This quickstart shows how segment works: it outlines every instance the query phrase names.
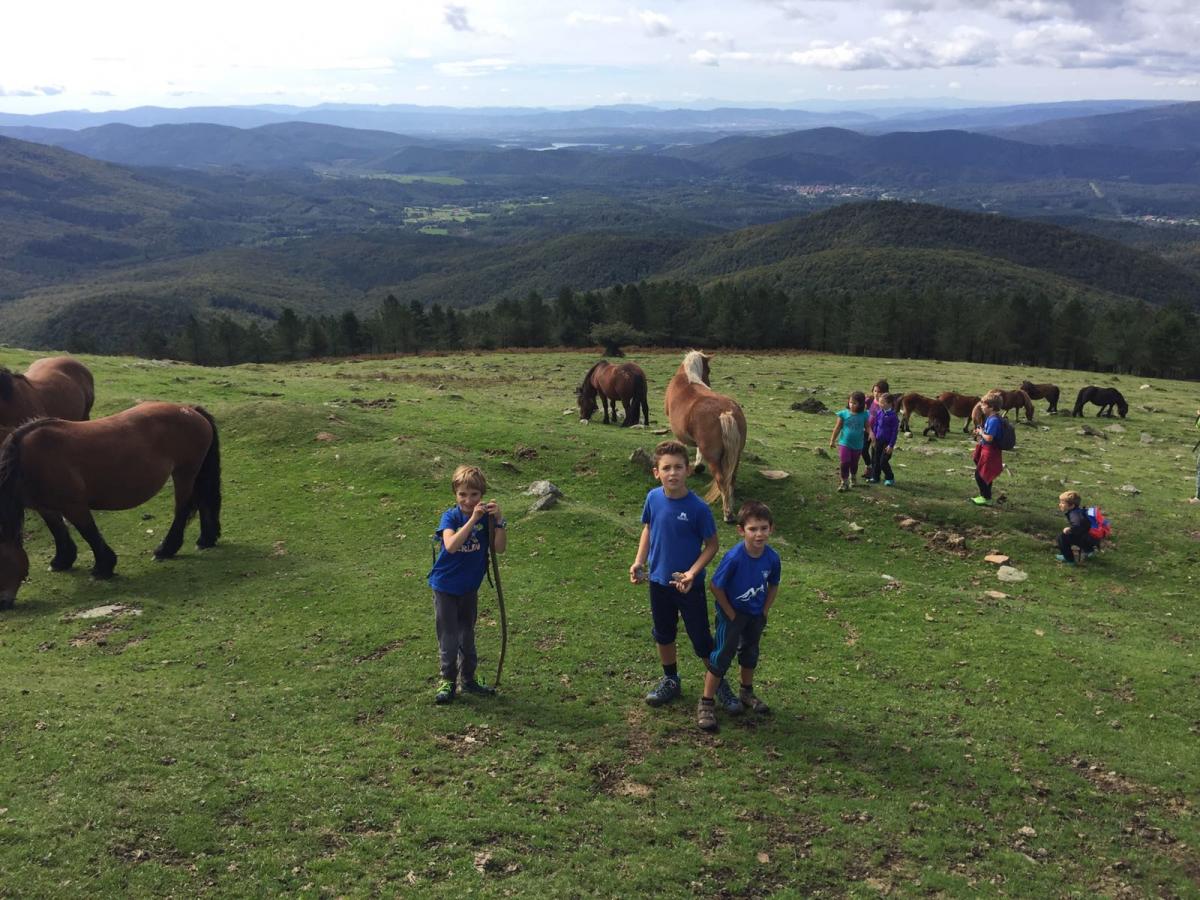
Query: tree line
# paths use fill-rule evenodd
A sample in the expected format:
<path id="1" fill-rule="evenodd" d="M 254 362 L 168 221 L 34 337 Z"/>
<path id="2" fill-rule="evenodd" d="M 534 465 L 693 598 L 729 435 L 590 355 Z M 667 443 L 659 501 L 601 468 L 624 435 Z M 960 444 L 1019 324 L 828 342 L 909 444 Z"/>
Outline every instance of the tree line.
<path id="1" fill-rule="evenodd" d="M 744 349 L 801 349 L 847 355 L 916 358 L 1108 371 L 1178 378 L 1200 378 L 1196 312 L 1183 304 L 1155 306 L 1129 301 L 1094 302 L 1066 292 L 1013 292 L 982 300 L 962 297 L 947 289 L 883 289 L 869 294 L 836 289 L 789 292 L 763 285 L 723 282 L 704 288 L 688 281 L 624 283 L 602 291 L 577 292 L 565 286 L 549 299 L 538 292 L 465 311 L 387 296 L 373 314 L 302 315 L 287 307 L 269 324 L 248 316 L 237 317 L 224 310 L 212 317 L 189 316 L 182 328 L 170 335 L 149 324 L 127 351 L 150 357 L 171 357 L 203 365 L 280 361 L 336 356 L 482 349 L 603 346 L 610 356 L 629 344 L 657 347 L 726 347 Z M 87 352 L 87 336 L 76 334 L 68 350 Z"/>

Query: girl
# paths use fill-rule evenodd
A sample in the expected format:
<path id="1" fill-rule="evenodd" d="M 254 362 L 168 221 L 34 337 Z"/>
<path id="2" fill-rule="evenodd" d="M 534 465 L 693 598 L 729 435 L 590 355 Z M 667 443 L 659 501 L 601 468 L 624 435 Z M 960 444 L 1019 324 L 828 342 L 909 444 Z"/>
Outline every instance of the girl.
<path id="1" fill-rule="evenodd" d="M 863 392 L 856 391 L 850 395 L 847 409 L 839 410 L 836 414 L 838 418 L 829 441 L 829 449 L 833 448 L 836 440 L 839 446 L 840 476 L 839 493 L 856 484 L 856 477 L 864 443 L 865 432 L 868 415 L 864 408 L 865 396 Z"/>
<path id="2" fill-rule="evenodd" d="M 975 432 L 977 440 L 973 453 L 973 459 L 976 465 L 975 478 L 980 493 L 971 500 L 976 504 L 982 506 L 990 505 L 992 496 L 992 483 L 1003 469 L 1002 451 L 996 442 L 1003 428 L 999 415 L 1001 402 L 993 395 L 989 394 L 980 401 L 987 419 L 981 427 L 976 427 Z"/>

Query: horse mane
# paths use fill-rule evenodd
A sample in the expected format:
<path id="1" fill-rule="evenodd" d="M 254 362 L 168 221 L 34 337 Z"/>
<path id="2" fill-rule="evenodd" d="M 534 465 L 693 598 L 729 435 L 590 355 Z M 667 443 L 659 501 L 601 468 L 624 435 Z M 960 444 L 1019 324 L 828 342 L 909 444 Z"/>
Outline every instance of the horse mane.
<path id="1" fill-rule="evenodd" d="M 26 423 L 13 430 L 0 448 L 0 540 L 14 540 L 20 543 L 23 529 L 25 507 L 21 497 L 21 452 L 23 439 L 30 432 L 46 424 L 60 421 L 53 418 L 41 418 Z"/>
<path id="2" fill-rule="evenodd" d="M 587 371 L 578 390 L 586 395 L 590 388 L 594 394 L 594 390 L 591 386 L 591 379 L 596 370 L 602 365 L 608 365 L 607 359 L 602 359 L 597 362 Z"/>
<path id="3" fill-rule="evenodd" d="M 687 353 L 684 358 L 682 364 L 682 368 L 690 383 L 697 384 L 704 384 L 703 379 L 703 366 L 705 357 L 702 351 L 696 350 L 692 350 Z"/>
<path id="4" fill-rule="evenodd" d="M 12 401 L 14 392 L 14 379 L 23 376 L 19 376 L 6 367 L 0 367 L 0 398 L 6 402 Z"/>

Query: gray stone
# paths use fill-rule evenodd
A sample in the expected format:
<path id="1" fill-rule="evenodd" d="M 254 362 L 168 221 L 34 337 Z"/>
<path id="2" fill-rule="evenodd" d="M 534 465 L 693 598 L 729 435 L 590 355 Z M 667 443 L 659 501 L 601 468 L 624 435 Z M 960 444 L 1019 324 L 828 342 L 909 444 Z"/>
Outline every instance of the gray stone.
<path id="1" fill-rule="evenodd" d="M 1113 433 L 1123 433 L 1127 430 L 1123 426 L 1118 423 L 1113 423 L 1107 426 L 1106 426 L 1104 430 Z"/>
<path id="2" fill-rule="evenodd" d="M 563 495 L 560 489 L 548 480 L 541 480 L 531 483 L 523 494 L 541 497 L 548 496 L 562 497 Z"/>
<path id="3" fill-rule="evenodd" d="M 1138 495 L 1142 492 L 1132 484 L 1125 484 L 1120 487 L 1120 491 L 1134 495 Z"/>
<path id="4" fill-rule="evenodd" d="M 1011 566 L 1001 565 L 997 571 L 997 577 L 1000 581 L 1008 583 L 1017 583 L 1025 581 L 1028 577 L 1028 573 Z"/>
<path id="5" fill-rule="evenodd" d="M 829 410 L 823 402 L 813 397 L 809 397 L 801 401 L 795 402 L 791 404 L 791 410 L 815 414 L 824 413 Z"/>
<path id="6" fill-rule="evenodd" d="M 638 447 L 631 454 L 629 458 L 629 462 L 640 468 L 644 469 L 647 474 L 651 473 L 654 466 L 652 457 L 644 448 Z"/>
<path id="7" fill-rule="evenodd" d="M 1107 435 L 1089 425 L 1084 424 L 1077 430 L 1080 435 L 1100 437 L 1101 438 L 1107 440 Z"/>
<path id="8" fill-rule="evenodd" d="M 831 459 L 830 455 L 824 448 L 819 447 L 813 448 L 812 453 L 816 456 L 825 459 Z"/>
<path id="9" fill-rule="evenodd" d="M 1154 440 L 1153 436 L 1146 432 L 1142 432 L 1139 439 L 1142 444 L 1152 444 Z"/>
<path id="10" fill-rule="evenodd" d="M 547 510 L 555 506 L 558 501 L 558 497 L 554 493 L 549 493 L 539 497 L 530 507 L 530 512 L 537 512 Z"/>

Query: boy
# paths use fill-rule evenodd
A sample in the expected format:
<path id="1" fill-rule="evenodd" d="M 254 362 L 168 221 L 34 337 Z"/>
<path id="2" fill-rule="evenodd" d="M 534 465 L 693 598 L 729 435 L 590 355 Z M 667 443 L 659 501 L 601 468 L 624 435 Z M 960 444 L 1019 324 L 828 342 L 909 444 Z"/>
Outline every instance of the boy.
<path id="1" fill-rule="evenodd" d="M 984 426 L 973 429 L 977 440 L 973 453 L 973 459 L 976 465 L 975 480 L 980 493 L 971 499 L 977 506 L 991 506 L 992 490 L 992 483 L 1003 470 L 1003 461 L 1002 452 L 997 441 L 1001 434 L 1003 426 L 999 415 L 1000 409 L 999 402 L 995 395 L 988 393 L 980 402 L 985 418 Z"/>
<path id="2" fill-rule="evenodd" d="M 1076 491 L 1066 491 L 1059 495 L 1058 509 L 1065 513 L 1069 525 L 1058 536 L 1058 553 L 1055 559 L 1071 565 L 1075 564 L 1073 546 L 1080 546 L 1081 556 L 1085 559 L 1091 556 L 1097 549 L 1097 543 L 1090 533 L 1090 522 L 1087 514 L 1081 507 L 1081 497 Z"/>
<path id="3" fill-rule="evenodd" d="M 890 461 L 898 435 L 899 419 L 894 409 L 894 394 L 884 392 L 878 399 L 879 409 L 874 415 L 871 425 L 873 450 L 871 467 L 868 471 L 868 483 L 878 484 L 882 474 L 885 486 L 894 486 L 894 475 L 890 465 Z"/>
<path id="4" fill-rule="evenodd" d="M 642 516 L 643 526 L 634 562 L 629 569 L 630 581 L 635 584 L 648 580 L 653 627 L 652 634 L 658 649 L 663 675 L 657 686 L 645 696 L 646 703 L 655 707 L 671 702 L 681 695 L 675 640 L 680 616 L 697 657 L 707 660 L 713 648 L 704 592 L 704 568 L 715 555 L 718 545 L 715 521 L 707 504 L 687 487 L 686 480 L 691 471 L 686 448 L 677 441 L 663 441 L 655 447 L 653 475 L 662 485 L 647 493 Z M 726 682 L 718 695 L 731 715 L 743 708 Z"/>
<path id="5" fill-rule="evenodd" d="M 759 659 L 759 644 L 769 611 L 776 599 L 781 571 L 780 557 L 767 543 L 774 526 L 770 508 L 758 501 L 747 501 L 742 505 L 737 518 L 739 535 L 743 540 L 725 554 L 713 576 L 710 588 L 715 598 L 716 642 L 708 661 L 704 692 L 697 709 L 697 724 L 704 731 L 716 731 L 718 727 L 715 715 L 714 693 L 722 682 L 736 652 L 740 667 L 740 703 L 760 715 L 769 712 L 769 706 L 756 696 L 753 689 L 753 675 Z"/>
<path id="6" fill-rule="evenodd" d="M 442 548 L 427 579 L 433 591 L 436 628 L 439 646 L 441 680 L 435 695 L 435 703 L 446 704 L 455 700 L 456 678 L 460 677 L 463 692 L 478 695 L 492 695 L 496 690 L 481 683 L 476 678 L 477 656 L 475 644 L 475 628 L 478 612 L 478 589 L 485 576 L 488 563 L 488 516 L 492 517 L 496 553 L 506 550 L 506 523 L 496 502 L 481 499 L 488 485 L 483 472 L 476 466 L 459 465 L 453 474 L 452 481 L 456 504 L 444 512 L 437 528 Z"/>

